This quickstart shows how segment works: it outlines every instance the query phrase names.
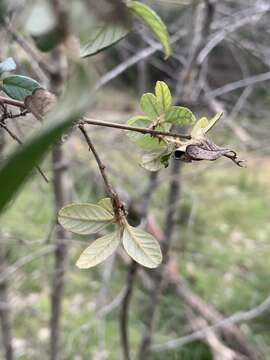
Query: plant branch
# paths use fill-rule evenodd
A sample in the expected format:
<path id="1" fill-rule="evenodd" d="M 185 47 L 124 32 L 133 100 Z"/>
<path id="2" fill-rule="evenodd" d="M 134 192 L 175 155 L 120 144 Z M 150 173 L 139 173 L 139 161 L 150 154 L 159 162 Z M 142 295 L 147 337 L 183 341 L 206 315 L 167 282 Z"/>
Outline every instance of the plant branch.
<path id="1" fill-rule="evenodd" d="M 23 145 L 23 143 L 17 136 L 17 135 L 12 132 L 6 125 L 1 122 L 0 123 L 0 127 L 1 127 L 9 134 L 11 138 L 17 142 L 18 144 Z M 36 165 L 35 167 L 42 177 L 47 183 L 49 183 L 49 179 L 47 177 L 44 173 L 39 166 Z"/>
<path id="2" fill-rule="evenodd" d="M 24 109 L 25 107 L 25 106 L 24 102 L 16 100 L 2 96 L 0 96 L 0 102 L 1 104 L 5 104 L 14 106 Z"/>
<path id="3" fill-rule="evenodd" d="M 110 183 L 106 174 L 105 170 L 105 166 L 102 162 L 91 140 L 84 127 L 83 123 L 79 124 L 79 128 L 83 135 L 88 145 L 89 149 L 93 154 L 97 163 L 102 177 L 104 182 L 106 191 L 109 197 L 111 198 L 114 210 L 115 215 L 118 222 L 121 222 L 121 219 L 124 213 L 125 216 L 126 212 L 124 206 L 118 195 L 113 188 Z"/>
<path id="4" fill-rule="evenodd" d="M 156 136 L 154 135 L 168 136 L 176 138 L 187 139 L 191 139 L 191 136 L 177 133 L 173 133 L 161 131 L 154 130 L 147 128 L 135 127 L 123 124 L 116 123 L 98 120 L 90 118 L 83 118 L 82 122 L 80 123 L 83 125 L 94 125 L 112 128 L 126 130 L 137 132 L 144 134 L 150 134 Z"/>

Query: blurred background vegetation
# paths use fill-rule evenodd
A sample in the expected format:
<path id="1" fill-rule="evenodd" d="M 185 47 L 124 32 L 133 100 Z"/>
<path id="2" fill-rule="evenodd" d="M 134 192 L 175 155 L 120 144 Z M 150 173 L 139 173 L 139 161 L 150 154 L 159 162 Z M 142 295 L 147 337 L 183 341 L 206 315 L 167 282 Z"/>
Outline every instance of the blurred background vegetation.
<path id="1" fill-rule="evenodd" d="M 238 168 L 226 158 L 213 162 L 201 162 L 183 165 L 177 177 L 181 190 L 176 202 L 175 223 L 168 272 L 177 273 L 185 284 L 205 303 L 219 311 L 225 318 L 235 313 L 255 308 L 269 296 L 270 215 L 269 104 L 270 6 L 266 0 L 202 1 L 153 0 L 147 2 L 163 19 L 173 40 L 173 55 L 166 62 L 157 42 L 141 24 L 135 24 L 135 31 L 113 47 L 84 61 L 93 74 L 93 82 L 124 64 L 124 69 L 98 91 L 89 115 L 93 118 L 124 123 L 132 116 L 140 113 L 139 98 L 144 91 L 152 91 L 157 80 L 166 80 L 174 95 L 177 103 L 189 107 L 197 117 L 203 115 L 212 116 L 218 110 L 224 111 L 224 117 L 210 135 L 216 143 L 231 145 L 247 163 L 247 168 Z M 0 243 L 5 252 L 5 268 L 3 273 L 8 284 L 8 305 L 11 316 L 12 342 L 16 359 L 48 359 L 51 278 L 54 270 L 54 243 L 55 221 L 52 182 L 46 184 L 37 172 L 31 178 L 17 197 L 1 217 Z M 67 240 L 69 247 L 62 307 L 60 359 L 72 360 L 101 359 L 118 360 L 122 358 L 119 324 L 119 314 L 126 285 L 129 262 L 116 255 L 94 269 L 80 270 L 74 265 L 81 252 L 94 237 L 82 237 L 73 235 Z M 146 191 L 153 176 L 139 166 L 140 150 L 130 142 L 124 131 L 92 126 L 89 130 L 113 184 L 128 205 L 131 219 L 136 223 Z M 95 162 L 77 130 L 63 137 L 63 149 L 68 170 L 66 189 L 74 202 L 95 202 L 104 196 L 104 188 Z M 195 330 L 189 314 L 189 304 L 183 300 L 172 283 L 165 281 L 154 329 L 154 344 L 162 344 L 191 333 Z M 129 318 L 129 334 L 132 359 L 140 344 L 149 300 L 147 280 L 144 276 L 137 276 L 131 300 Z M 72 32 L 84 43 L 101 15 L 95 15 L 107 4 L 78 0 L 66 4 L 72 23 Z M 270 330 L 269 313 L 265 312 L 249 321 L 237 324 L 247 344 L 258 351 L 262 359 L 270 359 Z M 148 218 L 151 227 L 157 234 L 166 228 L 165 217 L 168 206 L 167 200 L 171 174 L 170 168 L 158 172 L 156 189 L 152 195 Z M 204 338 L 173 349 L 152 350 L 149 360 L 201 359 L 235 359 L 216 356 L 211 344 Z M 31 58 L 4 26 L 0 31 L 0 58 L 13 57 L 18 65 L 16 72 L 37 78 Z M 13 28 L 34 46 L 25 26 L 34 2 L 14 0 L 8 4 Z M 11 128 L 21 138 L 27 137 L 39 125 L 29 116 L 13 120 Z M 17 145 L 1 131 L 2 159 Z M 49 155 L 41 165 L 48 178 L 52 178 L 51 159 Z M 202 19 L 205 9 L 210 4 L 214 14 Z M 207 34 L 199 33 L 205 26 L 204 21 L 210 25 Z M 204 326 L 212 324 L 206 318 Z M 46 62 L 49 54 L 42 54 Z M 186 92 L 186 84 L 193 87 Z M 151 279 L 153 271 L 147 271 Z M 134 60 L 129 67 L 130 58 Z"/>

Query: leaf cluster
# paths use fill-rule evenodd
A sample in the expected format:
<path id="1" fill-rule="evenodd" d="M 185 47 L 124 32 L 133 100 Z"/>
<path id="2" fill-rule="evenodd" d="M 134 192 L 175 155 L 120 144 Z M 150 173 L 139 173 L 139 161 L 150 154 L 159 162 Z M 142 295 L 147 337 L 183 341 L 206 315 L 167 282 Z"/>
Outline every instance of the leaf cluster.
<path id="1" fill-rule="evenodd" d="M 145 115 L 134 117 L 128 120 L 128 125 L 133 126 L 168 132 L 171 129 L 172 125 L 181 126 L 185 126 L 194 124 L 196 120 L 195 116 L 188 108 L 180 106 L 174 106 L 170 90 L 167 84 L 162 81 L 157 81 L 155 88 L 155 94 L 151 93 L 146 93 L 142 95 L 140 103 L 142 110 Z M 128 137 L 141 148 L 146 151 L 142 157 L 141 164 L 144 168 L 150 171 L 156 171 L 168 166 L 169 159 L 174 150 L 175 146 L 171 138 L 164 136 L 156 136 L 128 131 Z"/>
<path id="2" fill-rule="evenodd" d="M 88 235 L 97 233 L 101 231 L 106 227 L 110 225 L 115 226 L 112 232 L 97 239 L 83 251 L 77 262 L 77 266 L 82 269 L 87 269 L 100 263 L 106 259 L 115 252 L 121 243 L 129 256 L 137 262 L 142 265 L 149 268 L 155 268 L 162 262 L 162 256 L 159 244 L 153 236 L 139 228 L 135 228 L 128 223 L 123 213 L 120 223 L 116 218 L 110 197 L 104 198 L 97 204 L 86 203 L 82 204 L 70 204 L 61 209 L 58 216 L 59 223 L 67 230 L 79 235 Z"/>

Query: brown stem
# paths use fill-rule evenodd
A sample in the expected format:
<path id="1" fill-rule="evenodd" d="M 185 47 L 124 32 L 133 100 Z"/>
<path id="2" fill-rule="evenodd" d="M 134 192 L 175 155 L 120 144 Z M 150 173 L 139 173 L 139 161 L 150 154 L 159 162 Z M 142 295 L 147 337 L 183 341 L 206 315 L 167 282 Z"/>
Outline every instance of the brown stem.
<path id="1" fill-rule="evenodd" d="M 1 104 L 5 104 L 14 106 L 24 109 L 25 107 L 24 102 L 16 100 L 2 96 L 0 96 L 0 102 Z"/>
<path id="2" fill-rule="evenodd" d="M 158 306 L 159 306 L 166 266 L 168 262 L 169 253 L 171 246 L 172 239 L 175 223 L 175 219 L 174 219 L 177 207 L 179 192 L 180 194 L 180 182 L 178 176 L 181 168 L 180 162 L 174 160 L 171 170 L 172 179 L 170 183 L 170 187 L 168 197 L 167 212 L 165 222 L 166 226 L 165 231 L 164 238 L 161 244 L 161 248 L 163 256 L 163 262 L 153 274 L 153 279 L 154 285 L 152 290 L 150 290 L 149 299 L 149 306 L 145 320 L 145 326 L 138 354 L 138 360 L 144 360 L 148 359 L 153 335 L 154 323 Z"/>
<path id="3" fill-rule="evenodd" d="M 2 127 L 10 136 L 14 140 L 21 145 L 23 145 L 23 142 L 18 138 L 16 134 L 15 134 L 4 124 L 0 122 L 0 127 Z M 47 177 L 44 173 L 39 166 L 36 165 L 35 167 L 42 177 L 47 183 L 49 183 L 49 179 Z"/>
<path id="4" fill-rule="evenodd" d="M 101 126 L 118 129 L 127 130 L 137 132 L 144 134 L 159 135 L 185 139 L 191 139 L 191 136 L 177 133 L 173 133 L 161 131 L 159 131 L 147 128 L 136 127 L 123 124 L 116 123 L 104 121 L 93 119 L 87 118 L 83 118 L 82 124 L 87 125 L 96 125 Z"/>
<path id="5" fill-rule="evenodd" d="M 132 296 L 138 265 L 135 261 L 132 261 L 131 265 L 129 266 L 127 278 L 126 283 L 126 289 L 125 294 L 123 298 L 122 305 L 120 313 L 120 329 L 122 348 L 123 353 L 123 357 L 125 360 L 129 360 L 131 359 L 130 355 L 128 327 L 128 321 L 129 309 L 130 301 Z"/>
<path id="6" fill-rule="evenodd" d="M 137 271 L 140 266 L 133 260 L 129 266 L 126 282 L 126 290 L 123 298 L 122 305 L 120 313 L 120 330 L 123 355 L 124 360 L 130 360 L 131 358 L 130 354 L 129 333 L 129 316 L 130 304 L 137 275 Z M 147 222 L 147 218 L 152 197 L 157 185 L 158 172 L 152 172 L 149 176 L 149 182 L 143 196 L 144 201 L 143 202 L 141 212 L 140 214 L 141 218 L 141 225 L 145 226 L 145 222 Z"/>
<path id="7" fill-rule="evenodd" d="M 122 216 L 126 214 L 125 208 L 118 195 L 113 188 L 109 182 L 108 178 L 105 171 L 105 166 L 102 162 L 93 144 L 84 127 L 83 123 L 79 124 L 79 128 L 83 135 L 88 145 L 89 149 L 93 154 L 97 163 L 102 177 L 105 185 L 106 191 L 109 197 L 111 198 L 115 214 L 116 220 L 120 225 L 121 223 Z"/>

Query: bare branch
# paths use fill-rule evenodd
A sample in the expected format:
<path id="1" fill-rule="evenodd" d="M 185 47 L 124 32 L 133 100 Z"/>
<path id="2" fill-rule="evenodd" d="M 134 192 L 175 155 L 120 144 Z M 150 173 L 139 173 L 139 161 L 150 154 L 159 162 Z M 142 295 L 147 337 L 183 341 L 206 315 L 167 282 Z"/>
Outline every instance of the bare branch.
<path id="1" fill-rule="evenodd" d="M 82 122 L 80 123 L 83 125 L 95 125 L 112 128 L 125 130 L 137 132 L 144 134 L 159 135 L 164 136 L 168 136 L 176 138 L 185 139 L 191 139 L 190 135 L 187 135 L 176 133 L 167 132 L 154 130 L 147 128 L 136 127 L 123 124 L 115 123 L 104 121 L 93 119 L 87 118 L 83 118 Z"/>

